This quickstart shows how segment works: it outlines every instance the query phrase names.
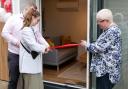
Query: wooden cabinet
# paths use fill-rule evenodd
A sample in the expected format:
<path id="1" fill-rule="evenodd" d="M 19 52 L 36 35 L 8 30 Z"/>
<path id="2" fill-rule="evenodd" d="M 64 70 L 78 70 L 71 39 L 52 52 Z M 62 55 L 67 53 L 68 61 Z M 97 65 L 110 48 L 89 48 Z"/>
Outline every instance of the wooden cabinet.
<path id="1" fill-rule="evenodd" d="M 0 80 L 8 80 L 8 66 L 7 55 L 8 57 L 7 52 L 8 54 L 7 49 L 7 42 L 5 42 L 3 38 L 1 36 L 1 32 L 4 25 L 4 23 L 0 22 Z"/>

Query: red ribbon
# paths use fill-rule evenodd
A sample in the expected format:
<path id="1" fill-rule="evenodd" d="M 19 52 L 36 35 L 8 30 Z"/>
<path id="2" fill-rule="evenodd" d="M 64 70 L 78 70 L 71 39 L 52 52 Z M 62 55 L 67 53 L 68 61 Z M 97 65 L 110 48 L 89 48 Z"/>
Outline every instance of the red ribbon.
<path id="1" fill-rule="evenodd" d="M 73 47 L 81 45 L 79 44 L 66 44 L 64 45 L 58 46 L 54 46 L 50 47 L 51 49 L 62 48 Z"/>

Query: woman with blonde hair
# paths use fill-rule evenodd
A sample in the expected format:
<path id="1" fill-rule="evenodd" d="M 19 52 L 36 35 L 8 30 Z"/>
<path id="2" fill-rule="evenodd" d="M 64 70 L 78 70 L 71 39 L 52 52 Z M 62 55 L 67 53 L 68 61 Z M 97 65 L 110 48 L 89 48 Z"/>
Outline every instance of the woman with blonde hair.
<path id="1" fill-rule="evenodd" d="M 115 84 L 119 81 L 120 77 L 120 73 L 121 57 L 121 33 L 120 29 L 113 21 L 113 16 L 111 10 L 107 9 L 103 9 L 99 11 L 96 16 L 97 22 L 97 23 L 99 26 L 103 31 L 103 32 L 94 43 L 89 43 L 83 40 L 82 40 L 80 44 L 85 47 L 86 47 L 87 51 L 90 51 L 88 52 L 92 53 L 92 57 L 90 69 L 91 72 L 95 72 L 96 74 L 96 89 L 112 89 Z"/>
<path id="2" fill-rule="evenodd" d="M 19 50 L 20 43 L 21 29 L 23 26 L 23 21 L 25 16 L 29 11 L 30 10 L 33 8 L 35 11 L 37 8 L 37 7 L 34 3 L 30 2 L 26 3 L 28 4 L 24 4 L 23 12 L 21 13 L 15 14 L 9 17 L 6 22 L 2 30 L 1 35 L 5 40 L 6 42 L 7 40 L 8 46 L 8 62 L 9 76 L 8 89 L 15 89 L 17 88 L 17 84 L 19 77 L 20 73 L 19 72 L 19 52 L 20 48 Z"/>
<path id="3" fill-rule="evenodd" d="M 19 64 L 20 72 L 20 78 L 18 86 L 21 86 L 17 88 L 20 89 L 18 88 L 23 89 L 43 89 L 42 77 L 41 73 L 42 75 L 42 61 L 41 57 L 42 53 L 44 53 L 48 51 L 49 47 L 48 43 L 42 38 L 37 37 L 36 34 L 36 30 L 38 29 L 34 29 L 34 26 L 38 24 L 40 19 L 40 14 L 37 10 L 31 9 L 25 16 L 24 18 L 22 31 L 21 32 L 21 37 L 20 54 Z M 32 51 L 34 51 L 39 54 L 34 59 L 31 53 Z M 42 40 L 39 40 L 40 39 Z"/>

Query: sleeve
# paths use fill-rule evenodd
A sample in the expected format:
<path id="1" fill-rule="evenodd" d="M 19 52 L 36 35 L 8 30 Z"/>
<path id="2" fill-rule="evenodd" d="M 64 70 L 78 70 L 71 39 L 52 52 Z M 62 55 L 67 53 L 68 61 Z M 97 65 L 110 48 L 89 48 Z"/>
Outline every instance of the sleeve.
<path id="1" fill-rule="evenodd" d="M 45 46 L 49 47 L 49 45 L 45 39 L 43 37 L 39 28 L 39 24 L 38 23 L 35 27 L 34 25 L 34 29 L 36 29 L 36 35 L 39 43 L 42 44 L 47 45 Z"/>
<path id="2" fill-rule="evenodd" d="M 103 36 L 100 36 L 96 42 L 92 43 L 91 42 L 88 46 L 87 44 L 87 50 L 92 53 L 100 53 L 106 51 L 106 49 L 110 46 L 112 45 L 110 45 L 113 41 L 114 43 L 114 39 L 115 41 L 118 36 L 119 38 L 119 32 L 114 30 L 112 30 L 108 31 L 108 32 L 104 34 L 100 34 Z"/>
<path id="3" fill-rule="evenodd" d="M 49 45 L 45 39 L 43 37 L 39 31 L 37 32 L 38 36 L 38 39 L 40 44 L 43 44 L 47 47 L 49 47 Z"/>
<path id="4" fill-rule="evenodd" d="M 35 37 L 33 35 L 33 30 L 32 32 L 31 28 L 27 28 L 29 27 L 25 28 L 24 28 L 22 32 L 22 36 L 21 40 L 28 46 L 29 46 L 30 50 L 36 51 L 39 52 L 43 52 L 44 54 L 46 47 L 47 49 L 46 45 L 37 43 L 35 40 Z"/>
<path id="5" fill-rule="evenodd" d="M 1 33 L 1 35 L 6 41 L 15 45 L 18 43 L 18 39 L 13 36 L 13 31 L 14 25 L 13 21 L 14 23 L 13 19 L 14 21 L 13 17 L 13 16 L 9 18 L 6 22 Z"/>

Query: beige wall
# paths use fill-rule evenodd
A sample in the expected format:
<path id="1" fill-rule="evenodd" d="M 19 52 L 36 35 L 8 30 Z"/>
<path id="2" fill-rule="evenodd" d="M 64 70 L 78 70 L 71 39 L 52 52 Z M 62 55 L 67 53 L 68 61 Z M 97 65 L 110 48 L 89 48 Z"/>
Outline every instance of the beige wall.
<path id="1" fill-rule="evenodd" d="M 59 9 L 57 9 L 56 5 L 58 0 L 44 0 L 45 14 L 44 13 L 45 19 L 45 25 L 46 33 L 51 36 L 67 35 L 70 35 L 72 39 L 73 42 L 77 42 L 79 43 L 81 39 L 86 39 L 86 28 L 87 24 L 86 26 L 87 20 L 86 22 L 87 13 L 86 8 L 87 4 L 86 0 L 78 0 L 79 2 L 79 6 L 78 11 L 63 11 Z"/>

